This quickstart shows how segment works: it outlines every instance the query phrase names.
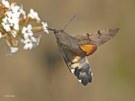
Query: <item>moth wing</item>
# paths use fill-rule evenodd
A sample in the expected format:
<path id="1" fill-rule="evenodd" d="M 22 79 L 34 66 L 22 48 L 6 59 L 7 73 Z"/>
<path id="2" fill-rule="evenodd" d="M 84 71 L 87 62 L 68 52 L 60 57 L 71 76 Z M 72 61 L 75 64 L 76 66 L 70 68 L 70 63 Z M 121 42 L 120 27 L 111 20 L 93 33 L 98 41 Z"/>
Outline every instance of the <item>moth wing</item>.
<path id="1" fill-rule="evenodd" d="M 112 36 L 115 36 L 119 29 L 117 28 L 113 29 L 105 29 L 99 30 L 96 32 L 92 34 L 87 33 L 87 34 L 78 35 L 76 36 L 78 40 L 79 38 L 79 44 L 87 44 L 85 43 L 93 44 L 99 46 L 102 44 L 103 44 L 112 38 L 114 37 Z"/>
<path id="2" fill-rule="evenodd" d="M 92 73 L 90 68 L 89 63 L 86 57 L 83 57 L 83 58 L 77 55 L 72 51 L 68 49 L 64 46 L 62 46 L 62 43 L 60 47 L 59 45 L 60 52 L 61 52 L 66 64 L 67 64 L 68 67 L 71 72 L 76 76 L 79 81 L 80 82 L 84 85 L 86 85 L 90 82 L 92 82 Z"/>

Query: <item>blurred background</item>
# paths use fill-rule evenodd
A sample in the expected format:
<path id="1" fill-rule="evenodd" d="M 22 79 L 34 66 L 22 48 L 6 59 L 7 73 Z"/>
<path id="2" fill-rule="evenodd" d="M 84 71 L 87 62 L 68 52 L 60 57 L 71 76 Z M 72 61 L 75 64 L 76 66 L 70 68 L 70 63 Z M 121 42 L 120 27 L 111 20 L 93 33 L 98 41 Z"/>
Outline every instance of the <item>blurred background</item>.
<path id="1" fill-rule="evenodd" d="M 74 36 L 78 34 L 91 33 L 95 32 L 100 29 L 105 28 L 110 28 L 117 27 L 121 29 L 114 38 L 98 48 L 98 50 L 92 56 L 88 57 L 92 70 L 94 74 L 92 83 L 86 86 L 84 86 L 78 82 L 74 75 L 70 73 L 58 49 L 56 41 L 53 33 L 48 34 L 42 33 L 42 37 L 40 45 L 36 48 L 31 51 L 26 51 L 20 50 L 19 52 L 12 56 L 7 57 L 8 49 L 3 41 L 0 44 L 0 101 L 135 101 L 135 30 L 135 0 L 20 0 L 16 1 L 23 5 L 25 10 L 29 11 L 30 8 L 34 8 L 38 12 L 40 16 L 44 21 L 48 22 L 49 27 L 57 28 L 59 29 L 64 27 L 64 26 L 73 15 L 77 14 L 76 18 L 65 31 L 69 33 Z"/>

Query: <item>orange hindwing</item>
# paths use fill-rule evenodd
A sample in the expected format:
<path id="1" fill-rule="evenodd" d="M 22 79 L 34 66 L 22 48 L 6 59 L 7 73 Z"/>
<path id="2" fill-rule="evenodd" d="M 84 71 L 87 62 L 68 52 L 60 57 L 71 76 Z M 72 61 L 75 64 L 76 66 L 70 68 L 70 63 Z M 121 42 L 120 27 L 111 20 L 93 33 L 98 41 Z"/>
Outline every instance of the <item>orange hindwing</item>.
<path id="1" fill-rule="evenodd" d="M 86 51 L 87 56 L 88 56 L 95 52 L 97 48 L 97 46 L 95 45 L 87 44 L 83 44 L 85 45 L 80 45 L 80 47 L 85 53 Z"/>

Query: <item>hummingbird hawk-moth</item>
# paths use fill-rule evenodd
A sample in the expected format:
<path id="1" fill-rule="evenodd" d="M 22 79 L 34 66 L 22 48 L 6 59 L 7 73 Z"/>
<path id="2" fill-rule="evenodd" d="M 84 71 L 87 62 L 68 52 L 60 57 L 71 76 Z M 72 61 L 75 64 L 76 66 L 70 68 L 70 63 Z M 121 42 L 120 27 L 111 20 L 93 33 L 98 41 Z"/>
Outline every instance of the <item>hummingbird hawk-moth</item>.
<path id="1" fill-rule="evenodd" d="M 69 69 L 77 78 L 83 85 L 87 85 L 88 83 L 92 82 L 92 74 L 91 69 L 89 63 L 87 59 L 87 55 L 88 56 L 92 54 L 96 51 L 97 47 L 111 39 L 117 33 L 119 29 L 118 28 L 110 29 L 109 28 L 107 29 L 98 30 L 97 32 L 90 34 L 91 33 L 83 34 L 75 36 L 74 37 L 67 33 L 63 30 L 59 30 L 50 28 L 47 29 L 50 30 L 54 32 L 57 42 L 59 49 L 63 57 L 66 64 Z"/>

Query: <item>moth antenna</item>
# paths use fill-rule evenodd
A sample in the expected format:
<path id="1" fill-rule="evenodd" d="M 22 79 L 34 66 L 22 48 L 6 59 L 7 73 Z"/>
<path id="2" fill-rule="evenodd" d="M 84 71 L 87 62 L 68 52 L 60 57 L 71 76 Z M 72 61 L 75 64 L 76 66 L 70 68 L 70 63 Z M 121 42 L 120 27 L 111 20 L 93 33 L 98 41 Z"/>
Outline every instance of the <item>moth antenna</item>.
<path id="1" fill-rule="evenodd" d="M 63 30 L 65 30 L 70 23 L 76 18 L 76 15 L 72 16 L 72 17 L 67 23 L 64 27 Z"/>

